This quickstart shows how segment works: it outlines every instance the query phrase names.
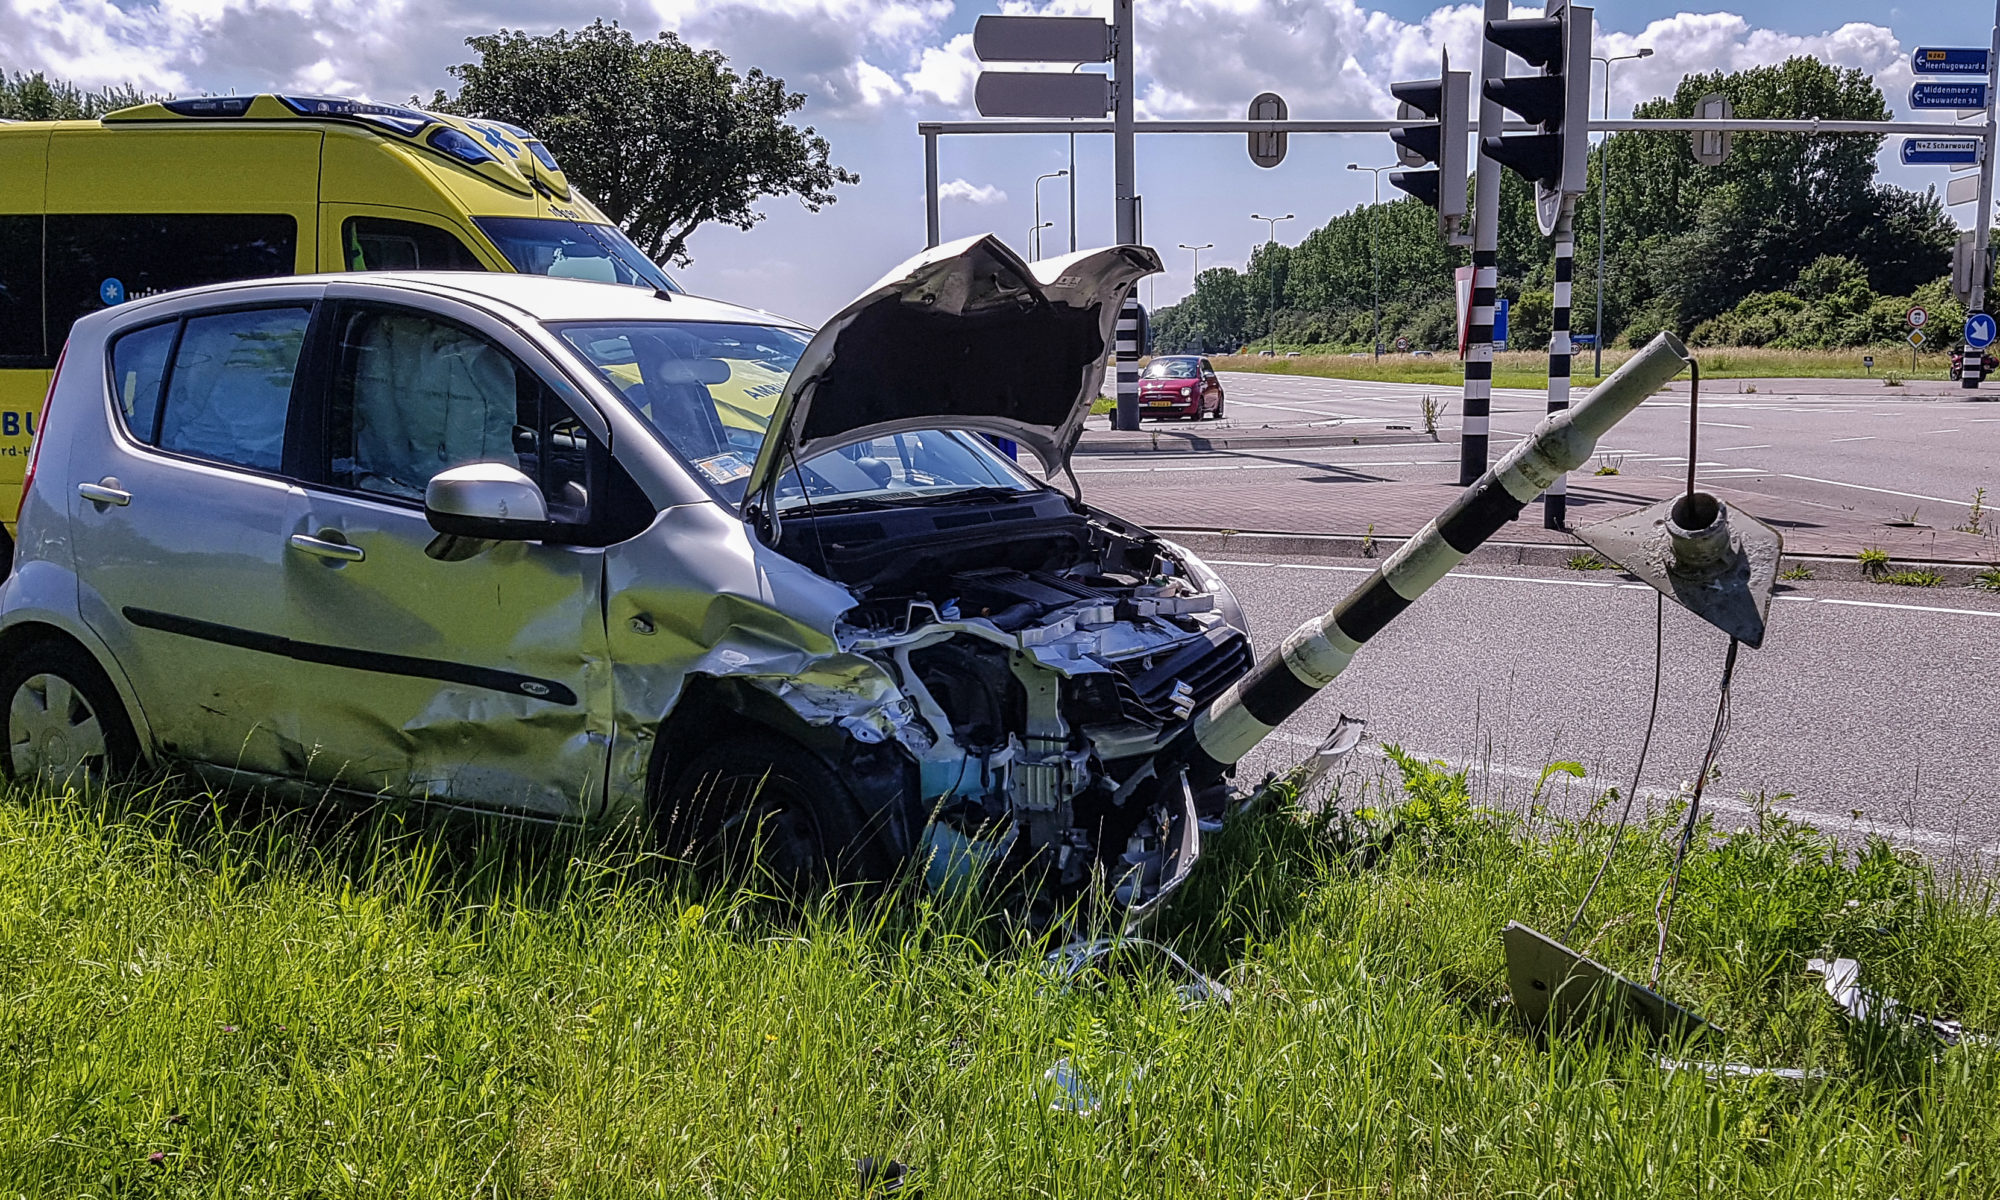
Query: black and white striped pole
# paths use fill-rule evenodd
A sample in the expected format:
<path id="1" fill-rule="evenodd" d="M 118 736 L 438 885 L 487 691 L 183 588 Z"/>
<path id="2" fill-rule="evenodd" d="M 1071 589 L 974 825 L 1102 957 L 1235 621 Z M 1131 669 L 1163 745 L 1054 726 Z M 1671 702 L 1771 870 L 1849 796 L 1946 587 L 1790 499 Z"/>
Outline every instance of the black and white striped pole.
<path id="1" fill-rule="evenodd" d="M 1574 407 L 1552 414 L 1334 608 L 1302 625 L 1247 675 L 1214 701 L 1164 751 L 1155 768 L 1162 778 L 1183 766 L 1196 786 L 1210 784 L 1342 673 L 1353 657 L 1378 632 L 1569 469 L 1587 462 L 1603 434 L 1688 365 L 1687 349 L 1672 334 L 1663 332 Z"/>
<path id="2" fill-rule="evenodd" d="M 1475 146 L 1479 147 L 1473 181 L 1472 272 L 1461 408 L 1460 486 L 1469 486 L 1486 471 L 1489 452 L 1494 309 L 1497 285 L 1497 233 L 1501 186 L 1501 165 L 1483 150 L 1488 140 L 1500 136 L 1505 116 L 1502 106 L 1482 88 L 1478 90 Z M 1505 74 L 1506 50 L 1489 40 L 1482 43 L 1481 81 Z M 1509 14 L 1509 0 L 1485 0 L 1486 20 L 1503 19 Z"/>
<path id="3" fill-rule="evenodd" d="M 1552 334 L 1549 353 L 1548 412 L 1553 414 L 1569 408 L 1572 353 L 1570 330 L 1574 249 L 1573 219 L 1575 201 L 1565 196 L 1554 233 L 1555 245 Z M 1566 530 L 1567 474 L 1557 477 L 1544 494 L 1544 527 L 1553 530 Z"/>
<path id="4" fill-rule="evenodd" d="M 1141 323 L 1140 305 L 1135 294 L 1129 294 L 1118 316 L 1115 339 L 1116 411 L 1115 429 L 1137 430 L 1139 413 L 1138 387 Z"/>

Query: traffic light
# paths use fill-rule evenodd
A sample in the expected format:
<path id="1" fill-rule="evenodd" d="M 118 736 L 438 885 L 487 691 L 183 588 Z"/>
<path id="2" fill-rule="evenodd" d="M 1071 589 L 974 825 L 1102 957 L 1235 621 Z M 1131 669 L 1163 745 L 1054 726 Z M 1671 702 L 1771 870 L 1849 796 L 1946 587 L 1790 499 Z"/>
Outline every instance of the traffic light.
<path id="1" fill-rule="evenodd" d="M 1482 154 L 1535 182 L 1538 222 L 1544 235 L 1553 234 L 1564 197 L 1580 195 L 1586 189 L 1588 96 L 1593 9 L 1568 5 L 1567 0 L 1548 0 L 1545 17 L 1485 21 L 1485 38 L 1539 70 L 1535 75 L 1484 79 L 1483 95 L 1535 126 L 1538 132 L 1483 138 Z"/>
<path id="2" fill-rule="evenodd" d="M 1467 139 L 1470 123 L 1470 73 L 1450 71 L 1447 54 L 1437 79 L 1393 83 L 1390 92 L 1413 113 L 1435 119 L 1436 123 L 1394 128 L 1389 132 L 1405 165 L 1435 164 L 1436 169 L 1391 173 L 1389 183 L 1438 211 L 1440 232 L 1448 244 L 1471 244 L 1466 223 Z"/>

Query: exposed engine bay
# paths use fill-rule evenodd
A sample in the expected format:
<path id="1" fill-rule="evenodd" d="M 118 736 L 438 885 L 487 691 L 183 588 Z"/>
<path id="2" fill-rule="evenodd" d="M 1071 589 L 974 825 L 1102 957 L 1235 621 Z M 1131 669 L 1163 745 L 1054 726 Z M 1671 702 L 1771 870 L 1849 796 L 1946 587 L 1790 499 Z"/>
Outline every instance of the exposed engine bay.
<path id="1" fill-rule="evenodd" d="M 934 814 L 927 851 L 933 884 L 1000 860 L 1037 877 L 1039 897 L 1058 903 L 1096 879 L 1120 906 L 1143 906 L 1172 885 L 1194 856 L 1199 837 L 1185 787 L 1146 787 L 1153 752 L 1248 670 L 1254 661 L 1241 612 L 1219 577 L 1184 550 L 1050 490 L 961 494 L 862 511 L 812 514 L 794 507 L 778 531 L 779 552 L 848 588 L 861 599 L 834 630 L 843 651 L 877 662 L 901 694 L 893 733 L 917 760 L 923 804 Z M 864 739 L 861 722 L 842 722 Z"/>

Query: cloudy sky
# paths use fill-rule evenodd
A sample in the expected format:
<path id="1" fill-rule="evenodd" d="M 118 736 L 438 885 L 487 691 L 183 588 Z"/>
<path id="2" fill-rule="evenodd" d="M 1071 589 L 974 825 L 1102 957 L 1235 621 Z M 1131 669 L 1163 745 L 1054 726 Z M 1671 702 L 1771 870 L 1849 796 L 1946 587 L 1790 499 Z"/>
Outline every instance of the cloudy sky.
<path id="1" fill-rule="evenodd" d="M 832 141 L 835 160 L 863 178 L 818 215 L 782 199 L 763 203 L 769 218 L 750 231 L 707 229 L 693 238 L 694 265 L 680 274 L 693 289 L 814 321 L 823 318 L 923 243 L 922 154 L 916 121 L 971 117 L 971 23 L 988 11 L 1109 15 L 1109 0 L 438 0 L 0 0 L 0 69 L 39 70 L 90 85 L 122 83 L 184 95 L 265 90 L 316 91 L 400 102 L 452 83 L 446 68 L 469 58 L 463 39 L 504 27 L 543 31 L 613 19 L 642 36 L 670 28 L 694 45 L 722 49 L 738 67 L 761 66 L 812 97 L 804 116 Z M 1388 82 L 1430 74 L 1442 47 L 1461 65 L 1475 63 L 1479 7 L 1390 0 L 1137 0 L 1140 116 L 1239 117 L 1256 92 L 1279 91 L 1299 119 L 1389 115 Z M 1740 68 L 1803 53 L 1873 72 L 1899 116 L 1907 116 L 1908 53 L 1915 44 L 1986 45 L 1991 32 L 1983 0 L 1735 0 L 1727 11 L 1688 12 L 1665 0 L 1599 0 L 1596 53 L 1654 48 L 1653 58 L 1617 63 L 1610 84 L 1613 115 L 1672 89 L 1686 71 Z M 1370 196 L 1369 176 L 1344 169 L 1393 161 L 1387 137 L 1295 136 L 1287 162 L 1268 172 L 1248 164 L 1242 137 L 1142 137 L 1138 159 L 1149 241 L 1163 249 L 1170 271 L 1149 285 L 1162 305 L 1189 288 L 1191 255 L 1176 245 L 1214 242 L 1201 265 L 1241 264 L 1268 227 L 1249 213 L 1298 214 L 1278 229 L 1287 242 Z M 1023 246 L 1033 219 L 1033 178 L 1070 165 L 1066 137 L 946 138 L 942 154 L 944 236 L 990 231 Z M 1110 139 L 1085 137 L 1077 144 L 1078 245 L 1111 240 Z M 1049 249 L 1068 245 L 1066 180 L 1049 180 L 1041 189 Z M 1943 185 L 1945 171 L 1887 167 L 1887 177 L 1907 186 Z"/>

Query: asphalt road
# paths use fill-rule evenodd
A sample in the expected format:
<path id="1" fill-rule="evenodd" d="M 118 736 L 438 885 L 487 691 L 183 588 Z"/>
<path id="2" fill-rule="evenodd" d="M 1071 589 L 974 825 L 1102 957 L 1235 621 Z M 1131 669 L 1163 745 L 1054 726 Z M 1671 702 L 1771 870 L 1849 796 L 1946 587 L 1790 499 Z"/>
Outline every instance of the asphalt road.
<path id="1" fill-rule="evenodd" d="M 1748 794 L 1765 793 L 1786 811 L 1847 835 L 1874 831 L 1931 854 L 2000 853 L 2000 820 L 1992 733 L 1994 681 L 2000 673 L 2000 598 L 1962 588 L 1889 598 L 1868 584 L 1808 583 L 1777 598 L 1766 643 L 1739 656 L 1720 783 L 1707 796 L 1726 819 L 1746 820 Z M 1253 773 L 1296 762 L 1342 712 L 1367 719 L 1372 743 L 1388 743 L 1475 768 L 1479 793 L 1490 803 L 1520 806 L 1546 763 L 1573 759 L 1592 777 L 1587 784 L 1558 783 L 1545 798 L 1575 810 L 1613 784 L 1625 789 L 1641 742 L 1651 692 L 1656 592 L 1607 571 L 1601 577 L 1523 569 L 1461 571 L 1449 576 L 1367 645 L 1346 673 L 1246 760 Z M 1695 775 L 1715 710 L 1726 637 L 1669 603 L 1664 616 L 1664 672 L 1659 722 L 1641 788 L 1654 804 Z M 1375 564 L 1321 560 L 1271 563 L 1214 562 L 1245 604 L 1261 652 L 1358 583 Z M 1358 759 L 1363 776 L 1385 769 L 1378 748 Z"/>
<path id="2" fill-rule="evenodd" d="M 1914 514 L 1918 524 L 1947 529 L 1963 522 L 1976 488 L 1987 487 L 1989 502 L 2000 496 L 2000 397 L 2000 386 L 1974 391 L 1889 389 L 1876 380 L 1719 381 L 1704 384 L 1699 406 L 1698 478 L 1832 509 L 1898 517 Z M 1229 424 L 1240 427 L 1371 428 L 1400 423 L 1421 430 L 1421 399 L 1428 395 L 1448 402 L 1440 443 L 1304 448 L 1258 458 L 1191 455 L 1147 456 L 1144 461 L 1080 460 L 1078 474 L 1116 474 L 1120 486 L 1186 478 L 1185 471 L 1228 468 L 1322 473 L 1331 468 L 1374 479 L 1429 479 L 1456 475 L 1458 391 L 1430 386 L 1246 373 L 1224 373 Z M 1688 394 L 1685 380 L 1643 404 L 1607 437 L 1600 460 L 1628 474 L 1684 478 L 1688 452 Z M 1542 392 L 1502 389 L 1494 394 L 1491 454 L 1496 457 L 1543 416 L 1547 400 Z"/>

